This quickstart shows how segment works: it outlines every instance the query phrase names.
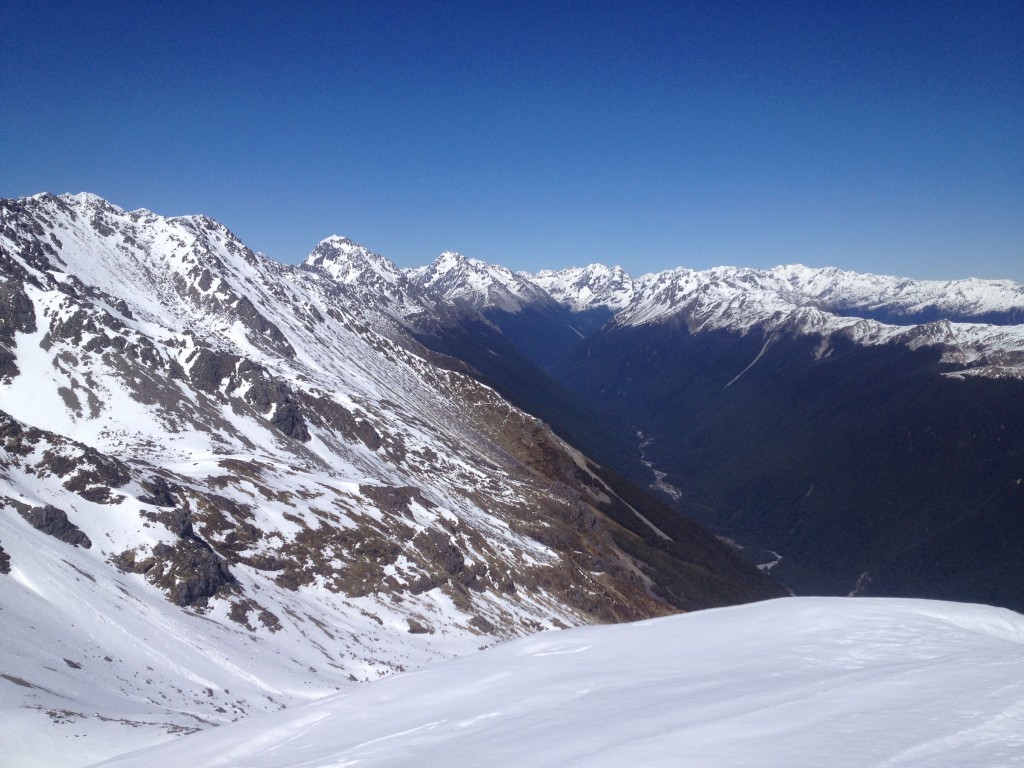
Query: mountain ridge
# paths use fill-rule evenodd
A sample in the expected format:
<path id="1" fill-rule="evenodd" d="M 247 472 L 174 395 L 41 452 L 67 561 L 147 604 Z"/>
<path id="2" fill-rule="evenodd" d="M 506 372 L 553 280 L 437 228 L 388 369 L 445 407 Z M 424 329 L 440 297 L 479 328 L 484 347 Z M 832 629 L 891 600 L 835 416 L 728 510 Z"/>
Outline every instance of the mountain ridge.
<path id="1" fill-rule="evenodd" d="M 145 210 L 127 212 L 95 196 L 42 196 L 0 201 L 0 599 L 11 632 L 0 651 L 4 718 L 24 734 L 50 734 L 45 761 L 64 765 L 321 696 L 347 685 L 464 653 L 505 638 L 573 625 L 622 620 L 780 594 L 782 590 L 697 526 L 681 527 L 673 544 L 661 542 L 646 520 L 668 511 L 634 499 L 597 465 L 534 419 L 422 345 L 411 332 L 400 292 L 371 298 L 373 285 L 339 282 L 320 269 L 283 265 L 250 250 L 229 229 L 205 216 L 162 217 Z M 411 290 L 416 312 L 429 312 L 432 301 Z M 20 742 L 27 761 L 39 739 Z"/>
<path id="2" fill-rule="evenodd" d="M 520 273 L 447 251 L 428 266 L 399 270 L 389 261 L 389 269 L 404 275 L 429 297 L 476 310 L 494 310 L 511 314 L 521 313 L 527 308 L 545 310 L 551 301 L 577 314 L 598 310 L 600 319 L 622 325 L 641 325 L 664 322 L 685 322 L 692 332 L 721 327 L 746 332 L 755 327 L 795 334 L 839 335 L 865 345 L 897 343 L 910 347 L 933 346 L 945 349 L 946 361 L 962 366 L 962 375 L 1024 376 L 1024 299 L 1024 284 L 1004 279 L 921 280 L 791 264 L 764 270 L 723 266 L 699 271 L 680 267 L 633 278 L 620 268 L 594 264 L 585 267 Z M 597 329 L 591 324 L 575 331 L 580 336 Z M 316 262 L 312 254 L 305 263 Z"/>
<path id="3" fill-rule="evenodd" d="M 487 291 L 468 283 L 456 290 L 478 292 L 473 311 L 456 312 L 457 333 L 419 335 L 422 340 L 475 366 L 480 378 L 552 425 L 675 508 L 740 546 L 750 557 L 800 593 L 910 595 L 989 602 L 1020 608 L 1022 536 L 1017 528 L 1014 460 L 1022 453 L 1018 388 L 1024 376 L 1024 285 L 1004 280 L 922 281 L 792 265 L 765 270 L 725 267 L 699 271 L 680 268 L 625 281 L 614 269 L 593 265 L 531 276 L 568 314 L 540 305 L 488 306 Z M 519 360 L 516 375 L 502 367 L 525 355 L 540 371 Z M 600 436 L 587 426 L 598 422 L 607 428 Z M 615 274 L 617 291 L 604 292 Z"/>

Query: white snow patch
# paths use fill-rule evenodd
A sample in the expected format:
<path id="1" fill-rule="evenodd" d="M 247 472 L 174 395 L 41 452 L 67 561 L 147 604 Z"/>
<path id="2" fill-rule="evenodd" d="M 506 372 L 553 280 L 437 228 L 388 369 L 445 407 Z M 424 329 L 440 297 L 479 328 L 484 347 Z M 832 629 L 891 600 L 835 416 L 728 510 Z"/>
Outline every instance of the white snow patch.
<path id="1" fill-rule="evenodd" d="M 354 765 L 370 767 L 428 765 L 551 768 L 577 764 L 595 768 L 618 768 L 622 765 L 787 768 L 804 765 L 858 768 L 865 766 L 990 766 L 1020 764 L 1024 749 L 1024 617 L 999 608 L 915 600 L 790 598 L 617 626 L 576 629 L 518 640 L 462 659 L 380 681 L 338 696 L 192 736 L 103 763 L 108 768 L 144 764 L 265 768 Z"/>

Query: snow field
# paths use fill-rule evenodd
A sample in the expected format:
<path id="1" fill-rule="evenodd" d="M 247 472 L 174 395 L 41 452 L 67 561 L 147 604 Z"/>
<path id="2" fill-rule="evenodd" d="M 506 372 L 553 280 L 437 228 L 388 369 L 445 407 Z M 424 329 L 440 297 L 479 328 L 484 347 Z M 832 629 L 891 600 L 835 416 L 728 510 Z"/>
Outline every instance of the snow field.
<path id="1" fill-rule="evenodd" d="M 145 763 L 186 764 L 201 768 L 242 765 L 258 768 L 437 765 L 510 767 L 583 765 L 610 768 L 624 765 L 781 768 L 795 765 L 864 766 L 951 766 L 989 768 L 1024 764 L 1024 616 L 984 606 L 897 599 L 787 598 L 780 600 L 615 626 L 589 627 L 524 638 L 467 657 L 396 676 L 307 705 L 192 736 L 101 764 L 107 768 Z"/>

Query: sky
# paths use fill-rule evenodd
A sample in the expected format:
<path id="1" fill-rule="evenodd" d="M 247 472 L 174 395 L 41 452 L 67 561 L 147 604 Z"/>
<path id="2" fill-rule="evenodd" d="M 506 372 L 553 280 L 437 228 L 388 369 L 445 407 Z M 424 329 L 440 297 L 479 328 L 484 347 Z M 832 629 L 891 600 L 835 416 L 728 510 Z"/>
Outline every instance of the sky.
<path id="1" fill-rule="evenodd" d="M 125 209 L 144 207 L 164 215 L 203 213 L 224 223 L 252 248 L 282 262 L 298 262 L 327 235 L 343 234 L 405 267 L 427 264 L 445 249 L 527 271 L 600 262 L 620 265 L 634 275 L 676 267 L 810 265 L 936 279 L 968 277 L 1024 279 L 1024 6 L 1019 0 L 903 2 L 539 2 L 211 2 L 139 3 L 0 0 L 0 197 L 83 191 L 97 193 Z"/>

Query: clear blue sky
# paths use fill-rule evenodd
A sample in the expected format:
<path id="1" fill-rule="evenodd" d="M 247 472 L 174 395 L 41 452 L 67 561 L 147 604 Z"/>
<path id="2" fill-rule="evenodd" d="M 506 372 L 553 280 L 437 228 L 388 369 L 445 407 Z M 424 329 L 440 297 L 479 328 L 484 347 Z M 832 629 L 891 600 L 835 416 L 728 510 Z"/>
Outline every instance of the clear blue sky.
<path id="1" fill-rule="evenodd" d="M 344 234 L 404 266 L 428 263 L 445 248 L 521 270 L 616 262 L 635 274 L 678 266 L 808 264 L 931 278 L 1024 276 L 1024 1 L 979 0 L 968 2 L 509 2 L 198 2 L 134 3 L 3 0 L 0 4 L 0 196 L 90 190 L 125 208 L 146 207 L 165 215 L 205 213 L 223 222 L 252 247 L 282 261 L 297 261 L 328 234 Z"/>

